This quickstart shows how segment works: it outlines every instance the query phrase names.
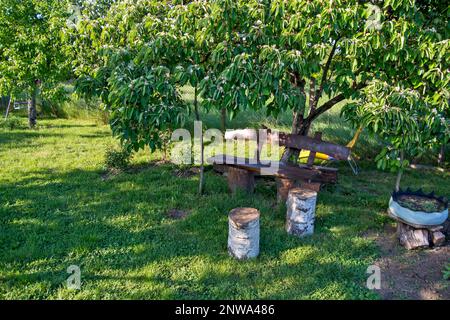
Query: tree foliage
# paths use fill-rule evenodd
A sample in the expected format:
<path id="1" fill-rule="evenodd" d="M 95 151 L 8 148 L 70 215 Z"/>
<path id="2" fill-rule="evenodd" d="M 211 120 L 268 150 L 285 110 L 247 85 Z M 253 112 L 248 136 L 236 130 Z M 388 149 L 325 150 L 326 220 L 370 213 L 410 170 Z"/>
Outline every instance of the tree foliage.
<path id="1" fill-rule="evenodd" d="M 389 143 L 390 150 L 396 151 L 416 145 L 415 150 L 434 143 L 448 141 L 448 22 L 445 7 L 432 1 L 395 0 L 377 1 L 376 6 L 356 0 L 246 0 L 176 1 L 126 0 L 113 5 L 105 16 L 80 20 L 74 36 L 80 91 L 101 96 L 111 109 L 113 132 L 131 148 L 138 149 L 148 144 L 153 149 L 160 145 L 160 132 L 178 126 L 189 109 L 180 97 L 180 88 L 187 83 L 198 87 L 204 109 L 226 108 L 231 117 L 246 109 L 263 109 L 275 116 L 284 110 L 293 112 L 293 133 L 306 134 L 317 117 L 341 102 L 345 102 L 344 116 L 378 134 Z M 291 150 L 283 160 L 295 159 L 296 154 Z"/>
<path id="2" fill-rule="evenodd" d="M 70 65 L 62 51 L 61 32 L 65 26 L 67 15 L 67 2 L 56 0 L 25 0 L 21 1 L 9 0 L 2 0 L 0 8 L 0 93 L 12 93 L 25 90 L 32 94 L 36 80 L 41 80 L 44 90 L 48 90 L 48 95 L 55 88 L 54 84 L 66 78 L 70 70 Z"/>

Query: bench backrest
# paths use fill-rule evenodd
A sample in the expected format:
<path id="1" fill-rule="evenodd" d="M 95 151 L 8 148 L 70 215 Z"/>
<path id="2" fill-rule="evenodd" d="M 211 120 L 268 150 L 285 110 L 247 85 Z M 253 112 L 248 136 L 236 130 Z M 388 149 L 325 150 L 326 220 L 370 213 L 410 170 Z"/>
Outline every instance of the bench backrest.
<path id="1" fill-rule="evenodd" d="M 313 163 L 317 152 L 326 154 L 338 160 L 348 160 L 350 156 L 351 152 L 350 148 L 336 144 L 324 141 L 321 138 L 322 134 L 318 131 L 315 135 L 314 138 L 300 135 L 278 132 L 278 142 L 280 146 L 282 146 L 299 150 L 309 150 L 310 154 L 307 163 L 310 167 Z M 225 140 L 248 140 L 257 142 L 257 148 L 255 157 L 259 162 L 262 149 L 265 143 L 270 143 L 276 139 L 270 130 L 262 129 L 260 130 L 259 135 L 257 130 L 253 129 L 242 129 L 238 130 L 227 130 L 225 134 Z"/>

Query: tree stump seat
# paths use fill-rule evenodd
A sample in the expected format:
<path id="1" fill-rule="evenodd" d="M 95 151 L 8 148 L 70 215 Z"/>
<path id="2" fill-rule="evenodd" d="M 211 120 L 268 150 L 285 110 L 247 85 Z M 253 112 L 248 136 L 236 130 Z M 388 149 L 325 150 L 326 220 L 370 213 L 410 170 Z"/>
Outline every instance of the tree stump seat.
<path id="1" fill-rule="evenodd" d="M 317 197 L 317 193 L 316 191 L 300 188 L 292 188 L 289 192 L 287 201 L 286 230 L 289 234 L 301 237 L 312 235 L 314 231 L 315 213 Z"/>
<path id="2" fill-rule="evenodd" d="M 257 209 L 251 208 L 234 208 L 229 214 L 229 224 L 228 247 L 228 251 L 230 255 L 240 260 L 254 258 L 259 255 L 260 222 L 260 213 Z"/>

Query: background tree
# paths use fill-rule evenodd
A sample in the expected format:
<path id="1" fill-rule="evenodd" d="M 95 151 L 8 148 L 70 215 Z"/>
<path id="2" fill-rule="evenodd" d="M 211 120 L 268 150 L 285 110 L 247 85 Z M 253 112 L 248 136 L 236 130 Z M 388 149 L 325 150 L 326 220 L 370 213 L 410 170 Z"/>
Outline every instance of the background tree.
<path id="1" fill-rule="evenodd" d="M 63 79 L 67 79 L 69 71 L 68 61 L 63 53 L 60 33 L 65 25 L 68 15 L 67 2 L 55 0 L 26 0 L 22 1 L 2 0 L 0 11 L 0 87 L 0 91 L 26 91 L 29 98 L 29 126 L 33 128 L 36 124 L 36 98 L 40 89 L 49 92 Z"/>

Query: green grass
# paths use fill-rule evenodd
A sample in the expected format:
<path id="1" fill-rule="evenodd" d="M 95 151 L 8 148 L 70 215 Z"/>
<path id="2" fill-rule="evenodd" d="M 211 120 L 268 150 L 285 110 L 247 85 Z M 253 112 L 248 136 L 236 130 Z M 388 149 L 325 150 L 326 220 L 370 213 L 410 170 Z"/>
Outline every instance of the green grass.
<path id="1" fill-rule="evenodd" d="M 276 190 L 273 181 L 259 180 L 255 195 L 234 197 L 227 193 L 226 179 L 208 170 L 206 176 L 206 194 L 200 197 L 196 195 L 198 177 L 181 178 L 174 175 L 175 165 L 156 163 L 161 155 L 142 151 L 135 155 L 129 171 L 105 179 L 104 162 L 104 149 L 115 144 L 108 126 L 99 126 L 94 120 L 42 120 L 38 130 L 0 130 L 0 298 L 5 299 L 377 299 L 378 294 L 365 288 L 367 267 L 379 256 L 378 247 L 364 234 L 369 230 L 380 229 L 390 220 L 384 215 L 395 178 L 393 174 L 376 171 L 371 163 L 361 162 L 362 173 L 354 177 L 346 164 L 340 164 L 340 179 L 337 186 L 328 188 L 320 193 L 317 206 L 316 233 L 309 238 L 299 239 L 288 236 L 283 228 L 285 208 L 275 206 Z M 230 258 L 227 252 L 227 213 L 237 206 L 251 206 L 261 210 L 261 254 L 256 260 L 240 262 Z M 445 173 L 407 171 L 403 184 L 447 195 L 450 175 Z M 74 264 L 81 267 L 82 287 L 79 291 L 66 289 L 67 267 Z M 261 115 L 256 114 L 246 119 L 240 116 L 231 126 L 239 126 L 267 121 Z M 190 213 L 184 220 L 170 220 L 165 213 L 174 208 L 185 210 Z M 352 130 L 343 128 L 337 137 L 330 131 L 324 135 L 334 141 L 351 139 Z M 320 120 L 318 126 L 325 126 L 327 121 L 339 127 L 339 121 L 331 117 Z M 359 152 L 377 145 L 364 142 Z M 207 126 L 214 126 L 214 114 Z M 287 124 L 273 121 L 280 128 Z M 366 136 L 362 141 L 371 141 Z"/>

